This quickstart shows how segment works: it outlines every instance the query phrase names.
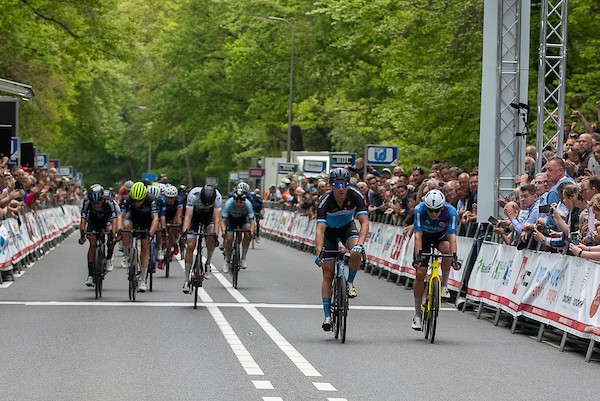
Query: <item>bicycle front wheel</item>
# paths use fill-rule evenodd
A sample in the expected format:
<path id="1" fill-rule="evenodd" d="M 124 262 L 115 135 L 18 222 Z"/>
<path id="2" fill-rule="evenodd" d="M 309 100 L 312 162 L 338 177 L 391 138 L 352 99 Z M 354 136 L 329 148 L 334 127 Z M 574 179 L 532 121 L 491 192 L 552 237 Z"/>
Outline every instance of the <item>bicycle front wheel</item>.
<path id="1" fill-rule="evenodd" d="M 97 299 L 101 298 L 102 294 L 102 285 L 104 270 L 103 250 L 101 246 L 97 244 L 94 265 L 94 276 L 95 298 Z"/>
<path id="2" fill-rule="evenodd" d="M 432 281 L 432 289 L 431 312 L 431 316 L 429 324 L 430 338 L 430 342 L 433 343 L 435 338 L 436 331 L 437 321 L 440 305 L 440 283 L 438 278 L 434 277 Z"/>
<path id="3" fill-rule="evenodd" d="M 339 277 L 339 286 L 340 284 L 339 293 L 339 302 L 338 306 L 339 310 L 339 316 L 338 320 L 340 329 L 339 328 L 342 343 L 345 343 L 346 338 L 347 324 L 348 302 L 347 289 L 347 285 L 345 277 Z"/>
<path id="4" fill-rule="evenodd" d="M 236 244 L 233 251 L 232 264 L 232 283 L 233 287 L 237 289 L 238 281 L 238 275 L 240 263 L 239 245 Z"/>
<path id="5" fill-rule="evenodd" d="M 430 289 L 431 281 L 428 281 L 425 287 L 425 297 L 424 306 L 422 314 L 422 329 L 424 334 L 424 338 L 427 339 L 429 338 L 430 321 L 431 309 L 432 308 L 431 301 Z"/>
<path id="6" fill-rule="evenodd" d="M 129 275 L 128 273 L 129 285 L 129 297 L 130 301 L 135 301 L 136 297 L 137 285 L 137 253 L 135 249 L 130 250 Z"/>

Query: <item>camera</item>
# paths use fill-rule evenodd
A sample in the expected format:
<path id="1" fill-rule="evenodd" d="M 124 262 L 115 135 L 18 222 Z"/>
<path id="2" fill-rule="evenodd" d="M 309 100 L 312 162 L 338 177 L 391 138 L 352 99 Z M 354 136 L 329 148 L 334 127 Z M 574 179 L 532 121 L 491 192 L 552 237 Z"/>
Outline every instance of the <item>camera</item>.
<path id="1" fill-rule="evenodd" d="M 499 221 L 493 216 L 491 216 L 488 218 L 488 222 L 493 225 L 498 225 Z"/>
<path id="2" fill-rule="evenodd" d="M 572 232 L 571 235 L 571 243 L 575 244 L 573 245 L 578 245 L 580 242 L 579 232 Z"/>
<path id="3" fill-rule="evenodd" d="M 538 207 L 538 211 L 539 213 L 543 213 L 547 214 L 551 213 L 551 209 L 552 210 L 550 205 L 543 205 Z"/>
<path id="4" fill-rule="evenodd" d="M 550 228 L 542 224 L 536 224 L 536 230 L 543 234 L 544 236 L 548 236 L 550 233 Z"/>

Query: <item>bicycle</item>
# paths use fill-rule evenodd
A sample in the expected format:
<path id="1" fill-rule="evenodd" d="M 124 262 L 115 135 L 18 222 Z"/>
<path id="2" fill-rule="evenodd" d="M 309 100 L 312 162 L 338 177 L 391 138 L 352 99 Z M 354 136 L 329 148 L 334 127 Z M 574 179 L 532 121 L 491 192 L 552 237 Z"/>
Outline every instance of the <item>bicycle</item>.
<path id="1" fill-rule="evenodd" d="M 96 236 L 96 246 L 94 258 L 94 265 L 93 276 L 95 291 L 95 299 L 98 299 L 102 297 L 103 278 L 107 273 L 105 269 L 106 265 L 106 236 L 113 233 L 103 231 L 99 232 L 93 231 L 86 234 L 87 239 L 91 236 Z"/>
<path id="2" fill-rule="evenodd" d="M 331 257 L 335 256 L 335 268 L 334 277 L 332 285 L 332 297 L 330 311 L 331 309 L 332 322 L 334 330 L 334 339 L 340 338 L 341 343 L 345 343 L 347 328 L 347 319 L 349 307 L 349 298 L 347 292 L 347 284 L 345 274 L 345 259 L 346 251 L 328 251 L 322 250 L 319 258 L 323 260 L 328 254 Z M 366 259 L 364 249 L 361 254 L 363 267 Z"/>
<path id="3" fill-rule="evenodd" d="M 148 230 L 137 230 L 133 229 L 129 230 L 123 229 L 119 232 L 128 232 L 132 234 L 132 238 L 130 239 L 129 252 L 129 266 L 128 270 L 129 292 L 129 301 L 136 301 L 136 295 L 138 288 L 138 277 L 140 270 L 140 265 L 141 267 L 139 256 L 140 255 L 139 248 L 139 234 L 148 234 Z"/>
<path id="4" fill-rule="evenodd" d="M 173 245 L 173 241 L 171 237 L 171 232 L 170 228 L 175 227 L 180 227 L 182 224 L 171 224 L 167 223 L 166 227 L 163 231 L 164 237 L 166 236 L 166 249 L 163 264 L 165 272 L 165 277 L 168 278 L 170 273 L 170 263 L 173 257 L 172 249 Z M 180 252 L 185 252 L 181 247 L 181 243 L 179 243 L 179 248 Z"/>
<path id="5" fill-rule="evenodd" d="M 153 290 L 153 276 L 156 271 L 156 267 L 158 262 L 157 259 L 157 247 L 155 241 L 152 239 L 150 239 L 149 246 L 149 261 L 147 270 L 146 279 L 149 285 L 149 291 L 152 292 Z"/>
<path id="6" fill-rule="evenodd" d="M 210 236 L 216 243 L 214 247 L 218 246 L 217 234 L 213 233 L 195 232 L 188 232 L 187 235 L 197 236 L 198 238 L 196 246 L 196 253 L 188 281 L 190 284 L 190 292 L 194 297 L 194 309 L 197 309 L 198 291 L 203 285 L 204 273 L 211 268 L 202 262 L 203 238 L 206 242 Z"/>
<path id="7" fill-rule="evenodd" d="M 237 289 L 238 281 L 238 276 L 240 268 L 240 264 L 241 254 L 240 252 L 241 240 L 240 238 L 242 233 L 246 233 L 251 232 L 247 229 L 229 229 L 226 231 L 234 233 L 234 239 L 232 247 L 231 262 L 231 268 L 230 273 L 232 276 L 232 284 L 235 289 Z"/>
<path id="8" fill-rule="evenodd" d="M 422 253 L 421 257 L 430 257 L 432 258 L 430 275 L 426 285 L 421 306 L 423 319 L 422 320 L 422 331 L 423 329 L 425 340 L 429 338 L 431 343 L 434 343 L 437 325 L 437 320 L 441 306 L 441 283 L 439 271 L 440 265 L 439 258 L 452 258 L 455 256 L 451 254 L 435 254 L 435 248 L 432 247 L 430 253 Z"/>

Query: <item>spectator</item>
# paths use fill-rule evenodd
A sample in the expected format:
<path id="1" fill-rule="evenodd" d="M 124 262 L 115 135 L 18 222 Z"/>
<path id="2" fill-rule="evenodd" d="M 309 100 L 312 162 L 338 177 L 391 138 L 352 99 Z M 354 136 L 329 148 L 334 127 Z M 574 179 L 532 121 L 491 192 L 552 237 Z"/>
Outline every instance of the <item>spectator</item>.
<path id="1" fill-rule="evenodd" d="M 595 236 L 596 219 L 591 206 L 591 200 L 595 195 L 600 193 L 600 176 L 595 175 L 584 179 L 579 183 L 581 189 L 581 193 L 585 204 L 585 209 L 581 210 L 579 222 L 581 234 L 581 241 L 586 245 L 594 245 L 598 244 L 598 240 Z"/>
<path id="2" fill-rule="evenodd" d="M 411 175 L 409 178 L 409 183 L 410 183 L 415 186 L 415 188 L 419 187 L 422 183 L 424 179 L 424 171 L 422 167 L 421 166 L 417 166 L 412 169 Z"/>
<path id="3" fill-rule="evenodd" d="M 535 159 L 529 156 L 526 156 L 524 161 L 525 167 L 525 174 L 527 174 L 530 182 L 533 180 L 535 173 Z"/>
<path id="4" fill-rule="evenodd" d="M 535 186 L 530 184 L 527 184 L 520 187 L 519 205 L 515 202 L 508 202 L 504 208 L 505 215 L 507 216 L 508 220 L 503 221 L 500 226 L 494 228 L 494 232 L 504 235 L 502 227 L 507 226 L 516 233 L 519 238 L 524 241 L 528 241 L 529 239 L 527 234 L 522 236 L 523 232 L 523 226 L 527 224 L 534 226 L 537 220 L 539 204 Z"/>
<path id="5" fill-rule="evenodd" d="M 579 136 L 577 141 L 579 146 L 578 145 L 578 149 L 581 153 L 581 159 L 580 164 L 578 170 L 576 174 L 579 175 L 584 175 L 590 159 L 593 155 L 592 147 L 593 143 L 592 139 L 592 135 L 588 133 L 584 133 Z"/>
<path id="6" fill-rule="evenodd" d="M 525 150 L 525 156 L 527 157 L 532 157 L 535 161 L 537 156 L 536 147 L 531 145 L 529 146 L 527 146 Z"/>
<path id="7" fill-rule="evenodd" d="M 443 191 L 446 198 L 446 202 L 450 204 L 456 208 L 459 200 L 459 185 L 458 181 L 450 180 L 444 184 Z"/>
<path id="8" fill-rule="evenodd" d="M 582 244 L 578 244 L 570 243 L 569 248 L 573 255 L 587 259 L 593 260 L 600 261 L 600 245 L 590 246 Z M 592 197 L 590 202 L 591 210 L 594 215 L 596 220 L 600 221 L 600 194 L 597 194 Z M 595 236 L 598 237 L 599 233 L 596 232 Z"/>
<path id="9" fill-rule="evenodd" d="M 549 188 L 547 176 L 548 175 L 544 172 L 538 173 L 535 177 L 534 184 L 536 188 L 536 193 L 538 196 L 540 206 L 547 204 L 547 199 Z"/>

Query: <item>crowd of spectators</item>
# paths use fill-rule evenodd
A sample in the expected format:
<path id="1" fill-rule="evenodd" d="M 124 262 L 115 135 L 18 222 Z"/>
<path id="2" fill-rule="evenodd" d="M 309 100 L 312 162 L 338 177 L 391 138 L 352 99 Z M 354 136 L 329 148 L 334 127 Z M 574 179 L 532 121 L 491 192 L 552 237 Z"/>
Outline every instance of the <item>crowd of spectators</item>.
<path id="1" fill-rule="evenodd" d="M 573 110 L 571 116 L 576 122 L 564 126 L 564 142 L 562 151 L 557 152 L 555 142 L 542 150 L 539 155 L 542 159 L 542 171 L 535 175 L 537 151 L 534 146 L 528 146 L 525 153 L 525 171 L 515 176 L 513 195 L 497 200 L 504 216 L 497 220 L 492 219 L 492 229 L 500 241 L 522 248 L 539 249 L 563 253 L 570 250 L 573 255 L 600 261 L 600 125 L 590 123 L 580 111 Z M 405 232 L 411 232 L 414 208 L 430 189 L 442 189 L 448 202 L 457 209 L 462 233 L 467 234 L 477 220 L 478 169 L 466 171 L 456 166 L 449 166 L 436 161 L 427 170 L 418 165 L 406 171 L 400 166 L 378 170 L 368 165 L 365 173 L 363 159 L 358 159 L 355 165 L 348 168 L 353 174 L 350 184 L 364 196 L 373 220 L 404 226 Z M 291 207 L 314 218 L 319 197 L 330 189 L 327 177 L 290 176 L 285 177 L 278 185 L 271 185 L 263 200 Z M 584 132 L 577 132 L 577 121 L 581 122 Z M 600 121 L 600 100 L 596 105 Z"/>
<path id="2" fill-rule="evenodd" d="M 82 193 L 82 188 L 74 181 L 58 176 L 56 168 L 31 170 L 25 167 L 21 168 L 8 164 L 8 157 L 0 159 L 0 218 L 11 217 L 19 217 L 20 212 L 33 211 L 39 208 L 65 204 L 70 201 L 77 201 Z"/>

